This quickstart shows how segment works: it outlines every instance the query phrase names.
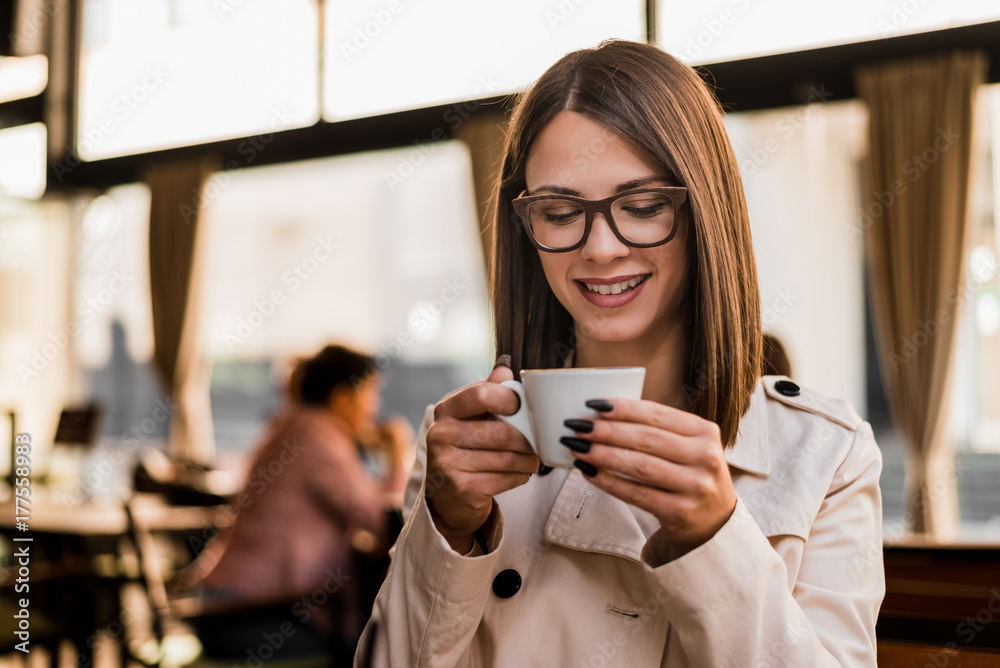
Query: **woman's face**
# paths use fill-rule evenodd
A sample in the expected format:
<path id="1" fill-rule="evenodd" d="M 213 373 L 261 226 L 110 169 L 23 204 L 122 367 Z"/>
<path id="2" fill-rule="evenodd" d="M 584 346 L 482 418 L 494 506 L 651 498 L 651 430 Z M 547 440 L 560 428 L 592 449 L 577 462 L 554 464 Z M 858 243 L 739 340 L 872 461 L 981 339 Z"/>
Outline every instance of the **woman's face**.
<path id="1" fill-rule="evenodd" d="M 330 409 L 337 415 L 346 420 L 356 433 L 361 433 L 374 427 L 381 405 L 381 392 L 383 381 L 381 374 L 374 374 L 355 386 L 347 385 L 335 388 L 331 394 Z"/>
<path id="2" fill-rule="evenodd" d="M 681 324 L 676 317 L 682 304 L 682 286 L 686 270 L 687 216 L 680 217 L 677 232 L 670 242 L 661 246 L 643 249 L 626 246 L 615 235 L 602 214 L 595 214 L 587 243 L 576 250 L 560 253 L 538 251 L 547 280 L 556 297 L 573 317 L 577 335 L 604 342 L 628 342 L 647 336 L 659 336 L 673 324 Z M 531 147 L 526 164 L 527 194 L 569 194 L 591 199 L 602 199 L 626 189 L 645 186 L 676 186 L 650 155 L 637 152 L 619 136 L 604 126 L 576 112 L 562 111 L 544 127 Z M 586 284 L 610 284 L 637 278 L 644 280 L 630 290 L 614 296 L 595 294 Z"/>

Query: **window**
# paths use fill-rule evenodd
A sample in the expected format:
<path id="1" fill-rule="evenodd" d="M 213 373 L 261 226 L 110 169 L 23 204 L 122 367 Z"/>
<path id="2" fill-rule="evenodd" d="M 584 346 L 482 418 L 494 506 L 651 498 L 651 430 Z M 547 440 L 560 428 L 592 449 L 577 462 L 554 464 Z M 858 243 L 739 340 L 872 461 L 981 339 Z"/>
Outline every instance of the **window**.
<path id="1" fill-rule="evenodd" d="M 1000 486 L 996 483 L 1000 472 L 1000 272 L 997 265 L 1000 252 L 1000 205 L 1000 85 L 984 86 L 980 94 L 973 164 L 969 238 L 963 282 L 956 296 L 960 301 L 960 306 L 947 436 L 955 443 L 957 456 L 954 474 L 958 486 L 963 535 L 1000 541 Z"/>
<path id="2" fill-rule="evenodd" d="M 46 126 L 42 123 L 33 123 L 0 130 L 0 156 L 4 156 L 0 163 L 0 196 L 5 196 L 33 199 L 38 199 L 44 194 L 46 185 Z"/>
<path id="3" fill-rule="evenodd" d="M 205 224 L 209 225 L 207 290 L 209 356 L 213 357 L 212 404 L 220 462 L 251 447 L 260 436 L 261 427 L 277 406 L 290 358 L 317 352 L 325 343 L 340 342 L 373 353 L 386 378 L 385 411 L 403 414 L 417 427 L 425 407 L 456 387 L 474 381 L 488 364 L 491 342 L 485 272 L 472 193 L 468 151 L 460 141 L 424 145 L 418 152 L 406 148 L 219 173 L 209 182 Z M 403 163 L 417 159 L 405 179 L 392 178 Z"/>
<path id="4" fill-rule="evenodd" d="M 25 98 L 41 94 L 45 90 L 48 80 L 48 58 L 42 54 L 20 57 L 0 57 L 0 102 Z"/>
<path id="5" fill-rule="evenodd" d="M 251 0 L 220 0 L 212 3 L 193 0 L 85 0 L 83 7 L 83 40 L 79 62 L 80 84 L 77 147 L 81 158 L 90 160 L 311 125 L 318 119 L 318 51 L 319 33 L 316 3 L 310 0 L 284 0 L 280 3 Z"/>
<path id="6" fill-rule="evenodd" d="M 927 0 L 844 0 L 836 3 L 802 2 L 795 0 L 711 0 L 698 3 L 658 2 L 657 40 L 668 51 L 689 64 L 703 64 L 871 40 L 990 21 L 1000 17 L 1000 7 L 992 0 L 954 0 L 950 2 L 931 2 Z"/>
<path id="7" fill-rule="evenodd" d="M 397 0 L 367 0 L 349 3 L 326 2 L 324 57 L 324 118 L 338 120 L 500 95 L 522 90 L 568 51 L 592 46 L 609 37 L 643 39 L 645 33 L 644 2 L 633 0 L 544 0 L 518 0 L 501 3 L 471 3 L 460 0 L 423 0 L 417 5 Z M 464 111 L 458 106 L 449 122 L 458 122 Z"/>
<path id="8" fill-rule="evenodd" d="M 858 163 L 864 147 L 864 108 L 858 101 L 824 102 L 820 100 L 811 105 L 774 110 L 728 114 L 726 124 L 741 171 L 747 199 L 761 289 L 763 329 L 777 337 L 787 350 L 795 379 L 822 393 L 851 401 L 861 414 L 865 413 L 864 295 L 862 283 L 863 251 L 862 238 L 851 231 L 858 203 Z"/>

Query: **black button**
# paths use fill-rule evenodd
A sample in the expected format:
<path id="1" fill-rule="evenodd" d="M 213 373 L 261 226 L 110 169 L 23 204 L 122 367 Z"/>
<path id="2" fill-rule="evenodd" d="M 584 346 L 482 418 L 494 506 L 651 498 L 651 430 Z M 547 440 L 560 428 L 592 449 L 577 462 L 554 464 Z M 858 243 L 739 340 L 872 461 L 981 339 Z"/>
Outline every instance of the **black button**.
<path id="1" fill-rule="evenodd" d="M 537 472 L 538 476 L 544 476 L 548 474 L 554 470 L 554 468 L 541 463 Z"/>
<path id="2" fill-rule="evenodd" d="M 519 591 L 522 583 L 521 577 L 517 571 L 512 569 L 506 569 L 497 574 L 493 582 L 493 590 L 496 596 L 503 599 L 510 598 Z"/>
<path id="3" fill-rule="evenodd" d="M 792 397 L 800 395 L 800 387 L 794 382 L 787 380 L 779 380 L 775 382 L 774 387 L 776 391 L 783 395 Z"/>

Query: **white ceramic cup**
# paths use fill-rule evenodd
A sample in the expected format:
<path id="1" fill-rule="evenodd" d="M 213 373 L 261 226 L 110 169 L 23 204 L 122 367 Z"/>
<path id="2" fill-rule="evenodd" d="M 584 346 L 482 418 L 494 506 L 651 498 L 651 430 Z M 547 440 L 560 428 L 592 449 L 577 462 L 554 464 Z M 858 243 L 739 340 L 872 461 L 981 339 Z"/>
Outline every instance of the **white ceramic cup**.
<path id="1" fill-rule="evenodd" d="M 509 416 L 501 415 L 495 416 L 510 424 L 523 434 L 543 463 L 552 467 L 573 468 L 574 458 L 569 448 L 560 442 L 561 436 L 576 436 L 575 432 L 562 424 L 566 419 L 596 417 L 599 413 L 587 407 L 584 402 L 593 399 L 619 397 L 641 399 L 645 372 L 645 367 L 585 367 L 580 368 L 521 370 L 521 381 L 510 380 L 500 383 L 519 394 L 520 404 L 517 412 Z"/>

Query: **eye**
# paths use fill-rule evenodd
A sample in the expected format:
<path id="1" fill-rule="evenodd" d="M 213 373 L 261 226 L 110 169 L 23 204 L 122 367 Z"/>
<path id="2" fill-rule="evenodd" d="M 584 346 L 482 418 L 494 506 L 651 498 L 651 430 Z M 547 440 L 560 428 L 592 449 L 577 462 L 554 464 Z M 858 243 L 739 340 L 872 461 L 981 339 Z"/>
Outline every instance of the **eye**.
<path id="1" fill-rule="evenodd" d="M 577 204 L 567 200 L 542 200 L 532 205 L 530 215 L 533 222 L 541 222 L 558 225 L 564 225 L 572 223 L 582 216 L 584 210 Z"/>
<path id="2" fill-rule="evenodd" d="M 663 215 L 671 211 L 672 203 L 668 198 L 659 195 L 642 194 L 626 198 L 616 203 L 617 208 L 628 215 L 635 218 L 651 218 Z"/>

